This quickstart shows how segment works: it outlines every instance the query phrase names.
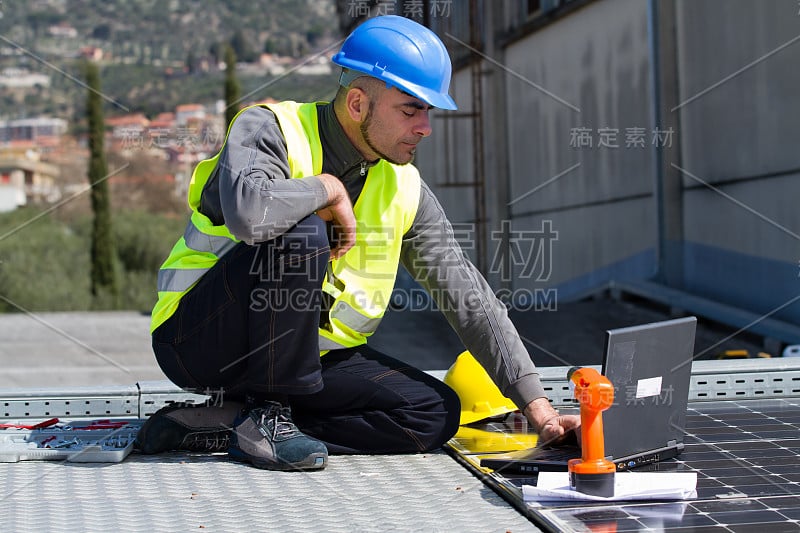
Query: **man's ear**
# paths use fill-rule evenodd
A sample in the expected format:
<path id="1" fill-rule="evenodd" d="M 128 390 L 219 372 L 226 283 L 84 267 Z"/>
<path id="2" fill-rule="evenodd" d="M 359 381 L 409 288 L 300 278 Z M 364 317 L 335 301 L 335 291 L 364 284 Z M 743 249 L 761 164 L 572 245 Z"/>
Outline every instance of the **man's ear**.
<path id="1" fill-rule="evenodd" d="M 358 87 L 352 87 L 347 93 L 345 103 L 348 114 L 353 121 L 361 123 L 366 117 L 369 106 L 369 98 L 366 92 L 362 89 Z"/>

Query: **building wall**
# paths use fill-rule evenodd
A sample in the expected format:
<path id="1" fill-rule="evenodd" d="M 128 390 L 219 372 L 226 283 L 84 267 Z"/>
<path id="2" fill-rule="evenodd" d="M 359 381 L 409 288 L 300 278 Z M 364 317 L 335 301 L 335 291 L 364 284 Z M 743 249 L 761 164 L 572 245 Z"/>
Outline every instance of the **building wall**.
<path id="1" fill-rule="evenodd" d="M 17 208 L 26 204 L 26 200 L 24 190 L 12 184 L 0 183 L 0 213 L 13 211 Z"/>
<path id="2" fill-rule="evenodd" d="M 596 271 L 611 268 L 610 275 L 628 270 L 633 261 L 642 276 L 654 268 L 645 261 L 655 237 L 649 108 L 650 104 L 646 14 L 646 3 L 636 0 L 609 0 L 590 4 L 575 13 L 508 46 L 505 56 L 507 68 L 514 73 L 507 81 L 508 147 L 512 230 L 537 229 L 550 220 L 559 237 L 552 245 L 552 274 L 546 283 L 560 287 L 564 297 L 597 284 Z M 515 286 L 527 286 L 536 281 L 520 275 L 525 265 L 515 265 Z"/>
<path id="3" fill-rule="evenodd" d="M 59 118 L 43 117 L 22 119 L 6 121 L 0 121 L 0 142 L 6 142 L 18 140 L 37 140 L 42 137 L 53 137 L 65 134 L 68 128 L 67 121 Z"/>
<path id="4" fill-rule="evenodd" d="M 484 147 L 489 159 L 506 158 L 507 173 L 487 171 L 485 178 L 487 205 L 487 274 L 494 285 L 526 290 L 557 287 L 562 298 L 599 284 L 598 271 L 607 277 L 644 276 L 652 272 L 655 231 L 650 133 L 646 3 L 639 0 L 607 0 L 590 4 L 567 17 L 508 45 L 491 56 L 498 64 L 485 60 L 481 68 L 492 73 L 484 77 Z M 461 156 L 456 162 L 471 173 L 469 120 L 438 118 L 434 123 L 434 136 L 420 152 L 419 163 L 424 175 L 442 175 L 448 136 Z M 471 189 L 434 187 L 452 220 L 476 221 Z M 455 73 L 453 94 L 461 111 L 472 111 L 468 66 Z M 498 146 L 492 133 L 492 122 L 499 119 L 497 112 L 504 113 L 506 143 Z M 496 75 L 505 77 L 501 94 L 491 90 Z M 499 236 L 504 228 L 504 220 L 508 243 L 502 248 Z M 457 131 L 444 135 L 436 128 L 441 124 Z M 627 140 L 630 133 L 640 140 L 632 144 Z"/>
<path id="5" fill-rule="evenodd" d="M 554 288 L 563 300 L 614 279 L 655 279 L 676 288 L 759 313 L 777 310 L 773 317 L 800 323 L 800 303 L 785 305 L 800 294 L 800 214 L 798 210 L 800 162 L 794 117 L 800 116 L 800 34 L 800 8 L 795 0 L 679 0 L 668 6 L 643 0 L 575 1 L 562 14 L 540 24 L 520 23 L 531 30 L 508 39 L 510 3 L 482 2 L 484 35 L 496 35 L 483 45 L 488 58 L 482 61 L 487 246 L 484 271 L 494 286 L 518 289 Z M 437 112 L 433 134 L 419 149 L 418 164 L 455 223 L 479 224 L 472 187 L 454 187 L 453 182 L 473 180 L 471 120 Z M 458 64 L 451 91 L 463 112 L 472 111 L 470 65 Z M 656 10 L 657 49 L 651 52 L 652 5 Z M 445 37 L 452 52 L 464 46 Z"/>
<path id="6" fill-rule="evenodd" d="M 684 243 L 686 288 L 696 293 L 761 313 L 771 312 L 800 294 L 800 279 L 797 266 L 800 259 L 800 213 L 796 205 L 800 194 L 800 160 L 796 119 L 800 114 L 800 69 L 800 38 L 798 34 L 800 19 L 798 2 L 787 0 L 758 3 L 745 0 L 684 1 L 678 2 L 679 86 L 681 101 L 686 103 L 679 109 L 685 208 Z M 794 304 L 777 311 L 774 316 L 796 323 L 800 322 L 800 305 Z"/>
<path id="7" fill-rule="evenodd" d="M 468 234 L 474 228 L 476 208 L 474 189 L 467 185 L 475 180 L 472 152 L 473 148 L 472 125 L 470 120 L 454 117 L 435 109 L 431 115 L 432 135 L 419 144 L 416 161 L 424 180 L 435 192 L 439 200 L 445 208 L 451 221 L 456 227 L 463 228 L 459 240 L 465 251 L 473 261 L 477 260 L 474 236 Z M 459 106 L 459 113 L 469 112 L 471 108 L 471 86 L 469 68 L 455 73 L 451 85 L 451 94 Z"/>

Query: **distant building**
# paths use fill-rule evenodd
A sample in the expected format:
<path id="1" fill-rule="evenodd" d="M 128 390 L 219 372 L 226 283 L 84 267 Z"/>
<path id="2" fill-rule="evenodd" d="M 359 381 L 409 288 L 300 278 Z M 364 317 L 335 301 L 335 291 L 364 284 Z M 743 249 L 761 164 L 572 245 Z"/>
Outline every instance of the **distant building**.
<path id="1" fill-rule="evenodd" d="M 36 141 L 46 138 L 58 137 L 65 134 L 68 129 L 68 124 L 66 120 L 57 118 L 45 117 L 38 117 L 34 118 L 19 119 L 7 121 L 0 121 L 0 143 L 7 143 L 21 140 Z"/>
<path id="2" fill-rule="evenodd" d="M 48 29 L 48 33 L 53 36 L 57 37 L 70 38 L 75 38 L 79 35 L 76 29 L 70 25 L 66 23 L 61 23 L 56 25 L 51 25 Z"/>
<path id="3" fill-rule="evenodd" d="M 148 130 L 150 137 L 156 137 L 166 135 L 171 135 L 174 130 L 175 130 L 177 121 L 175 113 L 169 112 L 159 113 L 154 119 L 149 122 Z"/>
<path id="4" fill-rule="evenodd" d="M 21 189 L 13 185 L 0 183 L 0 213 L 13 211 L 19 207 L 25 205 L 26 201 L 24 191 Z"/>
<path id="5" fill-rule="evenodd" d="M 107 56 L 102 49 L 98 47 L 92 46 L 87 46 L 80 48 L 78 56 L 92 61 L 99 61 L 103 59 Z"/>
<path id="6" fill-rule="evenodd" d="M 0 209 L 10 210 L 28 203 L 51 203 L 60 199 L 61 194 L 56 182 L 59 176 L 59 169 L 54 165 L 39 161 L 39 154 L 34 150 L 30 149 L 23 152 L 7 151 L 0 153 L 0 198 Z"/>
<path id="7" fill-rule="evenodd" d="M 14 68 L 5 68 L 0 73 L 0 87 L 13 88 L 30 88 L 38 86 L 45 87 L 49 87 L 51 82 L 50 76 L 45 74 L 34 73 L 26 69 Z"/>
<path id="8" fill-rule="evenodd" d="M 328 75 L 332 73 L 332 64 L 329 59 L 323 56 L 320 56 L 311 61 L 299 63 L 293 72 L 300 75 Z"/>
<path id="9" fill-rule="evenodd" d="M 150 122 L 142 113 L 134 113 L 105 119 L 106 126 L 110 129 L 110 147 L 114 149 L 128 150 L 144 146 L 147 136 L 146 132 Z"/>
<path id="10" fill-rule="evenodd" d="M 267 74 L 274 76 L 283 75 L 291 65 L 292 61 L 292 58 L 284 56 L 279 56 L 274 54 L 264 53 L 259 58 L 259 65 L 265 69 Z"/>
<path id="11" fill-rule="evenodd" d="M 191 120 L 204 120 L 206 117 L 206 111 L 204 106 L 200 104 L 185 104 L 177 106 L 175 116 L 175 125 L 178 127 L 184 127 L 188 125 Z"/>
<path id="12" fill-rule="evenodd" d="M 112 137 L 117 138 L 123 138 L 129 136 L 132 132 L 141 136 L 148 126 L 150 122 L 142 113 L 134 113 L 115 117 L 110 117 L 105 120 L 106 124 L 111 130 Z"/>
<path id="13" fill-rule="evenodd" d="M 158 114 L 155 118 L 150 121 L 149 128 L 165 128 L 170 129 L 174 127 L 176 122 L 176 118 L 175 113 L 169 112 L 164 112 Z"/>

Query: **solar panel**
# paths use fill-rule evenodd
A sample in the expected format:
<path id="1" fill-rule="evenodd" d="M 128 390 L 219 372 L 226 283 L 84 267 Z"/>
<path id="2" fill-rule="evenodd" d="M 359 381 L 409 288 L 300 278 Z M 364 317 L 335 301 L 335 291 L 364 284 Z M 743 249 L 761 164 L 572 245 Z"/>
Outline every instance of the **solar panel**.
<path id="1" fill-rule="evenodd" d="M 620 502 L 596 504 L 543 502 L 539 503 L 523 503 L 520 488 L 523 484 L 535 484 L 535 477 L 488 475 L 478 466 L 481 450 L 464 448 L 463 442 L 451 443 L 450 448 L 468 468 L 481 473 L 485 481 L 541 527 L 555 531 L 584 531 L 588 530 L 645 531 L 690 528 L 694 531 L 786 531 L 800 531 L 800 399 L 784 399 L 698 402 L 691 404 L 687 413 L 686 448 L 679 457 L 644 469 L 698 472 L 697 499 L 679 502 L 632 503 Z M 511 432 L 528 431 L 517 419 L 512 423 L 491 423 L 486 426 L 496 431 Z"/>

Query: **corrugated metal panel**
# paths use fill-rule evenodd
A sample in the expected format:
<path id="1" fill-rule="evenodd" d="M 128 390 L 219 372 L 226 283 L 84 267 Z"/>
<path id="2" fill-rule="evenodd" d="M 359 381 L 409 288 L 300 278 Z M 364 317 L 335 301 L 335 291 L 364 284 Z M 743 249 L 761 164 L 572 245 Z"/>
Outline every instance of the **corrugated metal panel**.
<path id="1" fill-rule="evenodd" d="M 136 385 L 124 386 L 82 387 L 30 389 L 0 389 L 0 418 L 11 419 L 50 417 L 68 417 L 75 418 L 83 416 L 120 417 L 139 417 L 139 390 Z"/>
<path id="2" fill-rule="evenodd" d="M 756 399 L 790 397 L 800 397 L 800 363 L 792 358 L 774 358 L 772 359 L 755 359 L 708 361 L 696 361 L 692 363 L 692 372 L 689 396 L 689 401 L 700 401 L 734 399 Z M 555 406 L 578 406 L 569 387 L 566 377 L 569 367 L 539 368 L 545 390 Z M 601 369 L 595 364 L 592 368 Z"/>

